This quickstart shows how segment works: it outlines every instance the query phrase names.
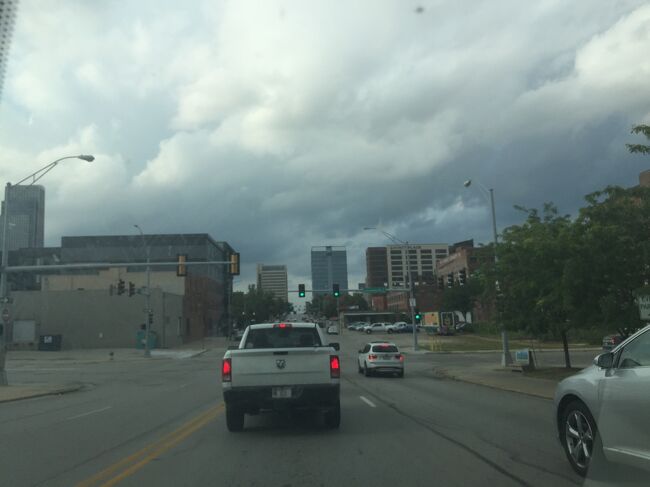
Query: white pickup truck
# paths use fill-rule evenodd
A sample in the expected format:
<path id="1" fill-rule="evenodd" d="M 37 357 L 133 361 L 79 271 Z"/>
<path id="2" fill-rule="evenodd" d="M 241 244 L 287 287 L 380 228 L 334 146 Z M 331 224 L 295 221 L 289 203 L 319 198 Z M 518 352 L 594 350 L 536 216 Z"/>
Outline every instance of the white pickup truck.
<path id="1" fill-rule="evenodd" d="M 295 409 L 307 409 L 324 411 L 325 426 L 338 429 L 340 422 L 340 360 L 338 355 L 339 345 L 335 343 L 328 343 L 326 336 L 318 325 L 313 323 L 275 323 L 250 325 L 245 331 L 238 347 L 229 347 L 222 360 L 222 383 L 223 395 L 226 406 L 226 422 L 229 431 L 242 431 L 245 414 L 257 414 L 261 411 L 281 411 Z"/>

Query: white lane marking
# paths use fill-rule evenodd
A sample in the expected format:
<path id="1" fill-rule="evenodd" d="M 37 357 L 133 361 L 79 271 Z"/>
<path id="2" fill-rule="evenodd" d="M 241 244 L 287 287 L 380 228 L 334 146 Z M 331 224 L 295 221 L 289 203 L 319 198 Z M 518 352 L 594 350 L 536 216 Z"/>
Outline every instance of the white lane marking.
<path id="1" fill-rule="evenodd" d="M 363 396 L 359 396 L 361 400 L 370 406 L 370 407 L 375 408 L 376 408 L 376 405 L 371 401 L 365 397 Z"/>
<path id="2" fill-rule="evenodd" d="M 101 412 L 105 411 L 112 408 L 112 406 L 106 406 L 106 407 L 99 409 L 91 411 L 77 415 L 70 417 L 66 418 L 66 420 L 71 420 L 76 419 Z"/>

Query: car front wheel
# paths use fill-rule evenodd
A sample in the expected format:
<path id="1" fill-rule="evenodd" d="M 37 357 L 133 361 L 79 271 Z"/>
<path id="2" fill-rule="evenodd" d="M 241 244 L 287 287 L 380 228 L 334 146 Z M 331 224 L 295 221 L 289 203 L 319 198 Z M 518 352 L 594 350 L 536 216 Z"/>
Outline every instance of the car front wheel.
<path id="1" fill-rule="evenodd" d="M 575 472 L 584 477 L 587 473 L 595 453 L 599 451 L 600 447 L 596 424 L 588 408 L 580 401 L 572 401 L 564 410 L 562 414 L 561 431 L 561 440 L 568 460 Z"/>

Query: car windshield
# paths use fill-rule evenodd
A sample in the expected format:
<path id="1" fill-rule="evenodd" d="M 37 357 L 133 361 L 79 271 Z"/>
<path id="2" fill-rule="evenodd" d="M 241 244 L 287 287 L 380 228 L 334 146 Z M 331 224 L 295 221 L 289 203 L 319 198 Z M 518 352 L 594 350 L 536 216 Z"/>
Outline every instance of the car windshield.
<path id="1" fill-rule="evenodd" d="M 0 486 L 357 486 L 650 486 L 650 345 L 630 338 L 650 322 L 650 0 L 0 0 Z"/>
<path id="2" fill-rule="evenodd" d="M 317 331 L 313 328 L 292 327 L 282 328 L 278 328 L 250 329 L 243 348 L 250 349 L 279 348 L 293 348 L 321 346 L 321 341 Z"/>

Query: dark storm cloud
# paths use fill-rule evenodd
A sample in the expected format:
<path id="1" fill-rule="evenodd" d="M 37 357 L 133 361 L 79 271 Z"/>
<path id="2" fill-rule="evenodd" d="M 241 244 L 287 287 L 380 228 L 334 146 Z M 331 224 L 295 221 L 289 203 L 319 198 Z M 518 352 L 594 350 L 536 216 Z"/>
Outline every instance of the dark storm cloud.
<path id="1" fill-rule="evenodd" d="M 610 184 L 632 185 L 647 162 L 624 152 L 631 125 L 650 118 L 649 61 L 638 54 L 650 49 L 650 9 L 643 1 L 603 2 L 423 2 L 419 5 L 371 1 L 336 5 L 329 2 L 197 2 L 188 10 L 173 2 L 144 2 L 97 6 L 76 1 L 24 4 L 18 21 L 0 121 L 0 165 L 7 181 L 67 153 L 94 152 L 98 159 L 91 167 L 69 165 L 47 175 L 47 241 L 55 244 L 63 234 L 128 233 L 137 222 L 148 232 L 207 232 L 234 245 L 245 256 L 242 283 L 252 282 L 255 262 L 288 263 L 293 285 L 309 280 L 309 247 L 328 244 L 348 246 L 351 284 L 364 279 L 363 249 L 387 241 L 378 234 L 361 230 L 368 225 L 379 225 L 408 241 L 451 242 L 473 237 L 482 242 L 490 239 L 489 209 L 478 187 L 462 188 L 467 177 L 495 189 L 499 228 L 522 220 L 513 204 L 534 207 L 553 200 L 563 212 L 574 213 L 587 193 Z M 59 16 L 80 27 L 62 37 L 53 18 Z"/>

